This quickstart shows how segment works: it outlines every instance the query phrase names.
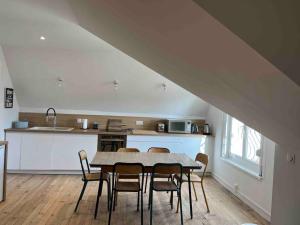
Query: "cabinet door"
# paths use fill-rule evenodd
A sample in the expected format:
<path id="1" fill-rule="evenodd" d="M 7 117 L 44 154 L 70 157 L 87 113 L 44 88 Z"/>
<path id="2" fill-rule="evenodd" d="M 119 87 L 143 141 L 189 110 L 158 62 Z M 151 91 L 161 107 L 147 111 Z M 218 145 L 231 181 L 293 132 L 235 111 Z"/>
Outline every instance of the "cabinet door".
<path id="1" fill-rule="evenodd" d="M 134 135 L 130 136 L 130 134 L 127 138 L 127 147 L 132 147 L 137 148 L 141 151 L 143 152 L 147 152 L 149 148 L 154 147 L 161 147 L 168 148 L 171 152 L 176 153 L 180 153 L 182 149 L 181 147 L 182 145 L 182 140 L 173 137 L 167 136 L 152 136 L 140 135 L 142 136 Z"/>
<path id="2" fill-rule="evenodd" d="M 52 170 L 81 170 L 78 153 L 80 150 L 84 150 L 88 153 L 89 160 L 92 160 L 97 150 L 97 135 L 90 135 L 68 134 L 54 134 L 54 143 L 52 153 Z"/>
<path id="3" fill-rule="evenodd" d="M 51 154 L 53 143 L 53 135 L 52 135 L 48 133 L 44 134 L 30 133 L 23 133 L 22 143 L 21 150 L 21 170 L 50 170 L 51 168 Z"/>
<path id="4" fill-rule="evenodd" d="M 151 147 L 164 147 L 169 149 L 173 153 L 184 153 L 192 159 L 195 159 L 196 155 L 200 152 L 204 152 L 205 136 L 187 136 L 177 135 L 171 136 L 163 135 L 159 136 L 133 135 L 128 135 L 127 140 L 127 147 L 133 147 L 145 152 Z"/>
<path id="5" fill-rule="evenodd" d="M 7 166 L 8 170 L 20 170 L 20 163 L 21 151 L 22 137 L 22 133 L 13 133 L 10 132 L 6 133 L 6 139 L 9 143 L 9 148 L 7 158 L 8 156 L 7 162 Z"/>

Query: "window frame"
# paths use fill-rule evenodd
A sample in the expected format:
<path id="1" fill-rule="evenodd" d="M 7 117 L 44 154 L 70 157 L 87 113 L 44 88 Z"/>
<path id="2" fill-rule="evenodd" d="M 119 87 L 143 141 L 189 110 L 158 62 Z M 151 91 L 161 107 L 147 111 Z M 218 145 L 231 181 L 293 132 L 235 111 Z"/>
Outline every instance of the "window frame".
<path id="1" fill-rule="evenodd" d="M 261 137 L 260 144 L 260 152 L 259 161 L 260 162 L 256 163 L 246 157 L 247 153 L 248 136 L 249 128 L 247 125 L 240 121 L 243 125 L 243 143 L 242 156 L 237 155 L 233 153 L 232 154 L 230 150 L 231 142 L 231 137 L 230 139 L 229 134 L 231 134 L 232 122 L 233 117 L 229 115 L 224 113 L 223 118 L 222 144 L 221 149 L 221 158 L 239 168 L 247 172 L 256 177 L 262 178 L 263 176 L 263 168 L 264 136 L 260 133 L 259 133 Z"/>

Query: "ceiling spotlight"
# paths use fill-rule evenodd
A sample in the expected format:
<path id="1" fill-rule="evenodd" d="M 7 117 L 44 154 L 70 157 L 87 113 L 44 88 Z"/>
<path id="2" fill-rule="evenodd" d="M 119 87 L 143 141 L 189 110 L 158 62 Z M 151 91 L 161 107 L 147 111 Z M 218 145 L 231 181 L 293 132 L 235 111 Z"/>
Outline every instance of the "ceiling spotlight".
<path id="1" fill-rule="evenodd" d="M 117 90 L 119 86 L 119 82 L 116 80 L 113 81 L 114 89 Z"/>
<path id="2" fill-rule="evenodd" d="M 62 87 L 64 83 L 64 80 L 62 78 L 58 77 L 57 79 L 57 83 L 58 87 Z"/>
<path id="3" fill-rule="evenodd" d="M 42 37 L 41 35 L 40 40 L 46 40 L 46 39 L 43 35 Z"/>
<path id="4" fill-rule="evenodd" d="M 162 87 L 165 92 L 167 91 L 167 87 L 166 83 L 162 83 Z"/>

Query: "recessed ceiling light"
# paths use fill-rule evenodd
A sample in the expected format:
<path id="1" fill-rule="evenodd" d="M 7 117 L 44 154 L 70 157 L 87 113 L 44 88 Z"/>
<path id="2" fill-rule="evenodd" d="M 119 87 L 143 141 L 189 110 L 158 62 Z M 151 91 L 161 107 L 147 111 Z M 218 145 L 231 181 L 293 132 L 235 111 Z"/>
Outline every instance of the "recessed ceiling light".
<path id="1" fill-rule="evenodd" d="M 43 35 L 42 37 L 41 35 L 40 40 L 45 40 L 46 39 Z"/>

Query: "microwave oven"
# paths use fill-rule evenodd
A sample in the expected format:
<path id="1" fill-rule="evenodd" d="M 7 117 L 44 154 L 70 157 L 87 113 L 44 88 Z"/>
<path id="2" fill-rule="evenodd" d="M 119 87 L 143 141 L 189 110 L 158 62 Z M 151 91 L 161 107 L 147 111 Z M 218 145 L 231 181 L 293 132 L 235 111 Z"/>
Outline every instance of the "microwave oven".
<path id="1" fill-rule="evenodd" d="M 192 124 L 191 120 L 168 120 L 168 132 L 171 133 L 191 133 L 191 124 Z"/>

